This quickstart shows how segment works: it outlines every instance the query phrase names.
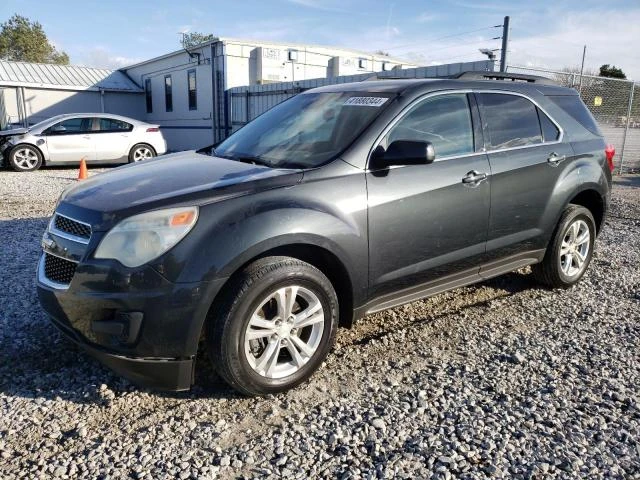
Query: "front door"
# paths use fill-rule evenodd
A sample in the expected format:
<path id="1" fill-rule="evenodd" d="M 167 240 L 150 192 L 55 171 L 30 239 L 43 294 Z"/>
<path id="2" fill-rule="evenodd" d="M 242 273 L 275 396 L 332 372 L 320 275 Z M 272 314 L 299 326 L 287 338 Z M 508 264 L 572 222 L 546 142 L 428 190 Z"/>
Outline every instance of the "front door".
<path id="1" fill-rule="evenodd" d="M 433 144 L 437 158 L 432 164 L 384 168 L 367 172 L 369 222 L 370 298 L 380 297 L 390 293 L 434 282 L 442 278 L 476 273 L 484 257 L 490 207 L 490 169 L 486 154 L 482 152 L 482 141 L 477 132 L 475 136 L 471 114 L 476 107 L 469 95 L 462 93 L 447 93 L 428 97 L 417 101 L 391 128 L 379 144 L 385 149 L 395 140 L 429 141 Z M 477 119 L 477 110 L 472 117 Z"/>
<path id="2" fill-rule="evenodd" d="M 48 128 L 44 133 L 50 162 L 52 163 L 63 162 L 79 162 L 83 158 L 88 162 L 95 160 L 95 145 L 92 136 L 93 118 L 85 117 L 66 119 Z"/>

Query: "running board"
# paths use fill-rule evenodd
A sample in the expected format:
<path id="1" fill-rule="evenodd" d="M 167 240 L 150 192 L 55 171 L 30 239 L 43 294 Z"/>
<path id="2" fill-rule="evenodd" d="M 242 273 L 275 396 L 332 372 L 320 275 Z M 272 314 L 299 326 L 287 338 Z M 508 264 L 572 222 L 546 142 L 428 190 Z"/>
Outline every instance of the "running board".
<path id="1" fill-rule="evenodd" d="M 485 264 L 478 268 L 447 276 L 440 279 L 379 297 L 369 302 L 363 307 L 357 310 L 363 315 L 357 315 L 356 318 L 385 310 L 426 298 L 451 290 L 486 280 L 539 262 L 544 258 L 545 249 L 528 252 Z"/>

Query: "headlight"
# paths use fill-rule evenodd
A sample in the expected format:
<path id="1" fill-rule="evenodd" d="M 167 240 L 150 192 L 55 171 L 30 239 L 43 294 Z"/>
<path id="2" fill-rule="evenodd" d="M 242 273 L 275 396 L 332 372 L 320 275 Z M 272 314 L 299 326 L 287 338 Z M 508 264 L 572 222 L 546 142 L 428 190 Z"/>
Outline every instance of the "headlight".
<path id="1" fill-rule="evenodd" d="M 176 245 L 193 227 L 197 221 L 198 213 L 198 207 L 182 207 L 153 211 L 133 216 L 122 221 L 112 228 L 101 241 L 94 255 L 95 258 L 110 259 L 118 260 L 127 267 L 136 267 L 144 264 L 158 257 Z"/>

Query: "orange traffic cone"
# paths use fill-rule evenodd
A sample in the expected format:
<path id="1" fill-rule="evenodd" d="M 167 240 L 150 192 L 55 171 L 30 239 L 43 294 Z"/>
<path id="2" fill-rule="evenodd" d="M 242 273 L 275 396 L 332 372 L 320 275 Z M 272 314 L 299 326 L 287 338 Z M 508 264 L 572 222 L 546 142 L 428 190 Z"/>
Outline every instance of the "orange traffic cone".
<path id="1" fill-rule="evenodd" d="M 83 180 L 88 178 L 87 168 L 85 158 L 82 158 L 80 162 L 80 167 L 78 176 L 78 180 Z"/>

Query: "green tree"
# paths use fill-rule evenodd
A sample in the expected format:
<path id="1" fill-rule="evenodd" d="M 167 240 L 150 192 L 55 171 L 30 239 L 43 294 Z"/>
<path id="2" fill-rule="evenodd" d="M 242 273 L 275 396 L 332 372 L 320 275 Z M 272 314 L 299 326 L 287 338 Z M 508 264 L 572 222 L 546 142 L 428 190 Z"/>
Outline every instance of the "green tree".
<path id="1" fill-rule="evenodd" d="M 183 33 L 181 43 L 184 49 L 188 49 L 209 41 L 214 39 L 214 34 L 205 34 L 198 32 L 190 32 L 188 33 Z"/>
<path id="2" fill-rule="evenodd" d="M 0 25 L 0 59 L 14 61 L 19 61 L 41 63 L 50 63 L 66 65 L 69 64 L 69 57 L 65 52 L 57 50 L 49 41 L 40 23 L 31 21 L 27 18 L 14 13 L 10 19 Z"/>
<path id="3" fill-rule="evenodd" d="M 603 77 L 613 78 L 626 79 L 626 74 L 619 68 L 615 66 L 610 66 L 609 64 L 605 64 L 600 67 L 600 76 Z"/>

